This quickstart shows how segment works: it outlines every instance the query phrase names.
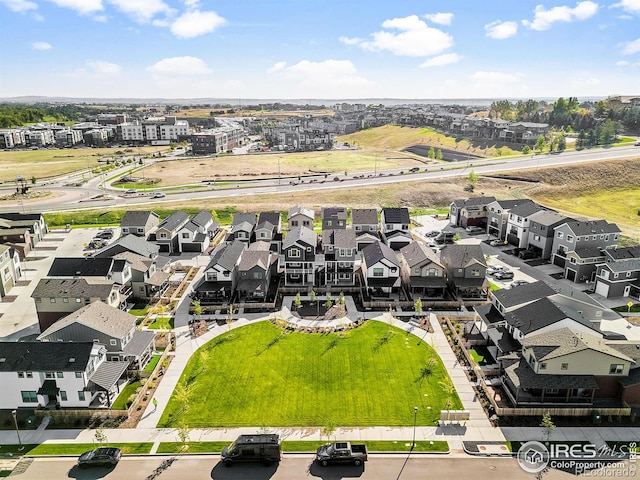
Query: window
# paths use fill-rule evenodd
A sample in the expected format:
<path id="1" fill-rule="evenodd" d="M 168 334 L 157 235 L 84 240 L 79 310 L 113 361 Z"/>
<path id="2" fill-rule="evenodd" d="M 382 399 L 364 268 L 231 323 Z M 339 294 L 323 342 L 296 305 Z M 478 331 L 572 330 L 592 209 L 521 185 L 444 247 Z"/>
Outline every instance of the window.
<path id="1" fill-rule="evenodd" d="M 56 299 L 54 298 L 50 298 L 50 303 L 56 303 Z"/>
<path id="2" fill-rule="evenodd" d="M 167 234 L 165 233 L 160 233 L 159 236 L 159 238 L 164 239 L 168 238 L 167 237 Z"/>
<path id="3" fill-rule="evenodd" d="M 183 239 L 188 239 L 190 238 L 190 234 L 187 232 L 183 232 L 181 235 Z"/>
<path id="4" fill-rule="evenodd" d="M 327 220 L 327 226 L 332 226 L 332 222 L 331 220 Z"/>
<path id="5" fill-rule="evenodd" d="M 65 391 L 60 391 L 60 400 L 63 401 L 67 401 L 67 392 Z"/>
<path id="6" fill-rule="evenodd" d="M 300 250 L 295 248 L 289 250 L 289 257 L 294 258 L 299 258 L 300 256 Z"/>
<path id="7" fill-rule="evenodd" d="M 85 401 L 85 392 L 83 391 L 78 391 L 78 400 L 81 401 Z"/>
<path id="8" fill-rule="evenodd" d="M 557 394 L 559 393 L 559 389 L 557 388 L 546 388 L 545 391 L 546 393 L 551 394 Z"/>
<path id="9" fill-rule="evenodd" d="M 563 239 L 564 235 L 563 232 L 557 232 L 557 238 L 559 239 Z"/>
<path id="10" fill-rule="evenodd" d="M 75 378 L 82 378 L 83 376 L 83 372 L 79 371 L 76 371 L 75 374 Z"/>
<path id="11" fill-rule="evenodd" d="M 45 378 L 48 379 L 53 379 L 54 377 L 54 372 L 45 372 Z"/>
<path id="12" fill-rule="evenodd" d="M 82 299 L 81 298 L 77 298 L 75 299 L 76 303 L 81 303 L 82 301 Z"/>
<path id="13" fill-rule="evenodd" d="M 471 270 L 471 275 L 474 277 L 479 277 L 480 275 L 480 271 L 478 269 L 475 269 Z"/>
<path id="14" fill-rule="evenodd" d="M 438 274 L 437 269 L 435 268 L 429 268 L 428 272 L 428 276 L 437 276 Z"/>
<path id="15" fill-rule="evenodd" d="M 18 379 L 19 378 L 23 378 L 25 377 L 25 373 L 23 372 L 17 372 Z"/>
<path id="16" fill-rule="evenodd" d="M 542 370 L 546 370 L 547 366 L 546 362 L 541 362 L 539 365 L 539 369 Z"/>
<path id="17" fill-rule="evenodd" d="M 414 271 L 415 274 L 420 274 L 421 272 L 420 268 L 415 268 Z"/>
<path id="18" fill-rule="evenodd" d="M 373 271 L 373 277 L 382 277 L 384 274 L 384 269 L 382 268 L 374 268 Z"/>
<path id="19" fill-rule="evenodd" d="M 116 346 L 117 344 L 117 340 L 115 339 L 110 339 L 110 345 L 112 346 Z"/>
<path id="20" fill-rule="evenodd" d="M 63 303 L 69 303 L 69 298 L 63 298 Z"/>
<path id="21" fill-rule="evenodd" d="M 540 241 L 540 235 L 534 235 L 534 240 L 536 241 Z"/>
<path id="22" fill-rule="evenodd" d="M 296 220 L 292 220 L 291 222 L 291 226 L 293 227 L 297 227 L 299 222 Z"/>
<path id="23" fill-rule="evenodd" d="M 390 267 L 390 269 L 389 269 L 391 273 L 395 273 L 397 270 L 397 268 L 395 267 Z"/>
<path id="24" fill-rule="evenodd" d="M 561 366 L 561 370 L 568 370 L 568 363 L 562 363 Z"/>
<path id="25" fill-rule="evenodd" d="M 567 239 L 566 237 L 567 242 L 572 243 L 573 243 L 574 237 L 571 235 L 567 235 Z"/>
<path id="26" fill-rule="evenodd" d="M 26 374 L 26 378 L 33 378 L 33 373 L 29 371 L 27 371 Z"/>
<path id="27" fill-rule="evenodd" d="M 36 391 L 21 391 L 22 399 L 23 403 L 37 403 L 37 396 Z"/>
<path id="28" fill-rule="evenodd" d="M 622 374 L 624 370 L 624 365 L 622 364 L 611 364 L 610 367 L 610 374 Z"/>

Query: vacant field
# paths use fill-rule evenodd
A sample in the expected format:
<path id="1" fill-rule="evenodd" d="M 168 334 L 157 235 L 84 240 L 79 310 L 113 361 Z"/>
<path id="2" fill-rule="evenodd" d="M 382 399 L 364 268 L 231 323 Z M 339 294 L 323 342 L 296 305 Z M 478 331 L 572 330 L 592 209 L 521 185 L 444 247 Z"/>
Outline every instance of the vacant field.
<path id="1" fill-rule="evenodd" d="M 316 173 L 326 173 L 330 175 L 371 171 L 383 169 L 421 167 L 428 163 L 427 159 L 418 160 L 418 155 L 407 155 L 390 152 L 384 154 L 352 150 L 333 150 L 331 151 L 291 153 L 277 153 L 246 155 L 237 156 L 233 155 L 219 157 L 169 161 L 157 163 L 144 169 L 144 176 L 158 181 L 157 186 L 166 186 L 190 184 L 211 181 L 245 180 L 278 177 L 279 173 L 283 177 L 294 177 Z"/>
<path id="2" fill-rule="evenodd" d="M 333 116 L 334 112 L 330 109 L 312 110 L 275 111 L 269 111 L 242 109 L 241 106 L 233 106 L 234 113 L 217 114 L 214 116 L 229 117 L 256 117 L 284 119 L 291 117 L 310 115 L 313 116 Z M 212 111 L 230 110 L 232 108 L 186 108 L 172 115 L 182 118 L 198 118 L 209 117 Z"/>
<path id="3" fill-rule="evenodd" d="M 498 152 L 495 147 L 483 148 L 474 147 L 469 141 L 459 139 L 436 132 L 428 128 L 403 127 L 391 125 L 384 126 L 364 130 L 351 134 L 338 137 L 339 143 L 348 142 L 364 149 L 372 149 L 382 151 L 386 149 L 395 150 L 401 150 L 413 145 L 422 144 L 432 146 L 436 149 L 440 147 L 486 157 L 498 156 Z M 499 152 L 504 156 L 520 153 L 503 146 Z"/>
<path id="4" fill-rule="evenodd" d="M 114 157 L 118 151 L 126 155 L 143 155 L 162 150 L 166 150 L 166 147 L 132 147 L 130 152 L 125 152 L 126 148 L 91 148 L 47 149 L 20 151 L 0 151 L 0 180 L 4 182 L 15 180 L 17 175 L 23 175 L 26 179 L 35 176 L 38 180 L 96 166 L 102 157 Z"/>
<path id="5" fill-rule="evenodd" d="M 159 423 L 159 427 L 172 427 L 183 424 L 192 427 L 228 426 L 324 426 L 328 424 L 348 426 L 394 425 L 413 426 L 414 416 L 413 406 L 418 406 L 417 424 L 432 426 L 449 399 L 453 410 L 462 407 L 456 393 L 446 394 L 442 384 L 450 381 L 440 358 L 426 342 L 382 322 L 370 321 L 364 325 L 343 335 L 288 333 L 266 321 L 234 330 L 207 343 L 191 358 Z M 433 358 L 429 374 L 423 372 Z M 186 393 L 184 385 L 191 385 Z"/>

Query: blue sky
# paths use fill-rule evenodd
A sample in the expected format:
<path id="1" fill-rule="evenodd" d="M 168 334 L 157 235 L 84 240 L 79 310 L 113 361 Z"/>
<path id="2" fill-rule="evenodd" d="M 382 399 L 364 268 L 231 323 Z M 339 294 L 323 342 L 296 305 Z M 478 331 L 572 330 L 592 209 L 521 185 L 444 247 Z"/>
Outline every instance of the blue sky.
<path id="1" fill-rule="evenodd" d="M 640 94 L 640 0 L 599 1 L 535 0 L 451 0 L 447 1 L 309 0 L 0 0 L 0 97 L 31 95 L 83 97 L 244 98 L 499 98 L 510 97 L 606 96 L 620 94 Z"/>

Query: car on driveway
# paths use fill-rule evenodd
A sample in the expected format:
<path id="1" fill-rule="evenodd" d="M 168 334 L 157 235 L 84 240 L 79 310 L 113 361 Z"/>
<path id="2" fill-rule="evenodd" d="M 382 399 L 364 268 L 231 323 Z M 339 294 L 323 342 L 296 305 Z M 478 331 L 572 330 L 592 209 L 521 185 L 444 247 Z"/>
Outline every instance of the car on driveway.
<path id="1" fill-rule="evenodd" d="M 120 448 L 102 447 L 84 453 L 80 456 L 77 463 L 80 468 L 87 468 L 93 466 L 115 466 L 119 461 L 122 455 Z"/>
<path id="2" fill-rule="evenodd" d="M 497 266 L 492 266 L 487 268 L 486 271 L 486 275 L 487 275 L 491 276 L 496 274 L 497 272 L 505 270 L 509 270 L 507 268 L 501 265 L 495 265 Z"/>
<path id="3" fill-rule="evenodd" d="M 536 251 L 526 249 L 528 250 L 523 250 L 518 253 L 518 257 L 524 260 L 526 260 L 533 259 L 538 257 L 538 253 Z"/>
<path id="4" fill-rule="evenodd" d="M 530 282 L 523 280 L 516 280 L 511 283 L 511 288 L 516 287 L 527 284 Z"/>
<path id="5" fill-rule="evenodd" d="M 432 238 L 437 237 L 440 233 L 440 231 L 436 230 L 432 230 L 426 234 L 426 237 Z"/>
<path id="6" fill-rule="evenodd" d="M 502 270 L 500 271 L 499 271 L 494 274 L 494 278 L 497 280 L 507 280 L 512 279 L 514 278 L 514 274 L 512 271 L 508 270 Z"/>
<path id="7" fill-rule="evenodd" d="M 481 227 L 477 226 L 469 226 L 465 228 L 465 229 L 467 233 L 472 234 L 484 233 L 485 231 L 486 230 Z"/>
<path id="8" fill-rule="evenodd" d="M 493 239 L 495 240 L 491 240 L 489 244 L 491 245 L 489 246 L 500 246 L 504 245 L 504 241 L 503 241 L 499 239 Z"/>

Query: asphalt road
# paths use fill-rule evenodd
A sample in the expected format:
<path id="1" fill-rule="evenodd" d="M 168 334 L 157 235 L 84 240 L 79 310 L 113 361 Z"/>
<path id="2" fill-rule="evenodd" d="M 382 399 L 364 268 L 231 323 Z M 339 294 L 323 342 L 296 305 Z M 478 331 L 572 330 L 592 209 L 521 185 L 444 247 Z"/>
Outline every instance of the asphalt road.
<path id="1" fill-rule="evenodd" d="M 303 182 L 292 182 L 288 180 L 269 179 L 240 184 L 234 187 L 219 190 L 212 186 L 211 190 L 170 194 L 162 199 L 152 199 L 148 196 L 126 198 L 121 196 L 122 192 L 114 191 L 105 192 L 99 188 L 101 178 L 95 178 L 81 187 L 65 186 L 69 179 L 62 179 L 47 186 L 55 195 L 44 201 L 29 201 L 26 205 L 30 211 L 46 212 L 73 209 L 118 207 L 129 204 L 156 204 L 164 202 L 244 196 L 268 193 L 286 193 L 298 191 L 321 190 L 340 188 L 355 189 L 360 187 L 390 184 L 413 181 L 453 178 L 467 175 L 472 170 L 478 175 L 519 170 L 528 170 L 551 166 L 566 165 L 635 157 L 640 156 L 640 147 L 627 146 L 607 149 L 599 149 L 576 152 L 566 152 L 554 155 L 544 154 L 509 159 L 471 160 L 465 164 L 461 162 L 428 168 L 417 173 L 401 174 L 399 169 L 380 172 L 375 177 L 374 172 L 358 172 L 356 179 L 353 175 L 338 175 L 339 181 L 333 181 L 331 177 L 325 180 L 323 176 L 318 176 L 313 183 L 308 179 Z M 100 193 L 107 193 L 112 197 L 108 200 L 90 201 L 89 199 Z M 15 211 L 21 204 L 8 204 L 0 207 L 1 211 Z"/>
<path id="2" fill-rule="evenodd" d="M 312 462 L 312 455 L 293 455 L 286 457 L 279 465 L 267 466 L 259 464 L 249 464 L 226 467 L 219 463 L 219 455 L 180 457 L 154 477 L 154 472 L 167 457 L 124 457 L 114 469 L 100 467 L 82 470 L 75 466 L 75 458 L 35 459 L 25 472 L 16 477 L 22 480 L 63 479 L 93 480 L 101 478 L 131 480 L 182 480 L 203 479 L 226 480 L 298 480 L 306 478 L 316 478 L 326 480 L 357 478 L 364 480 L 417 480 L 421 479 L 532 480 L 534 476 L 521 470 L 513 458 L 483 458 L 417 457 L 408 458 L 400 455 L 386 456 L 379 455 L 373 456 L 361 467 L 335 465 L 327 467 L 322 467 Z M 545 480 L 576 478 L 566 473 L 553 470 L 544 476 Z"/>

